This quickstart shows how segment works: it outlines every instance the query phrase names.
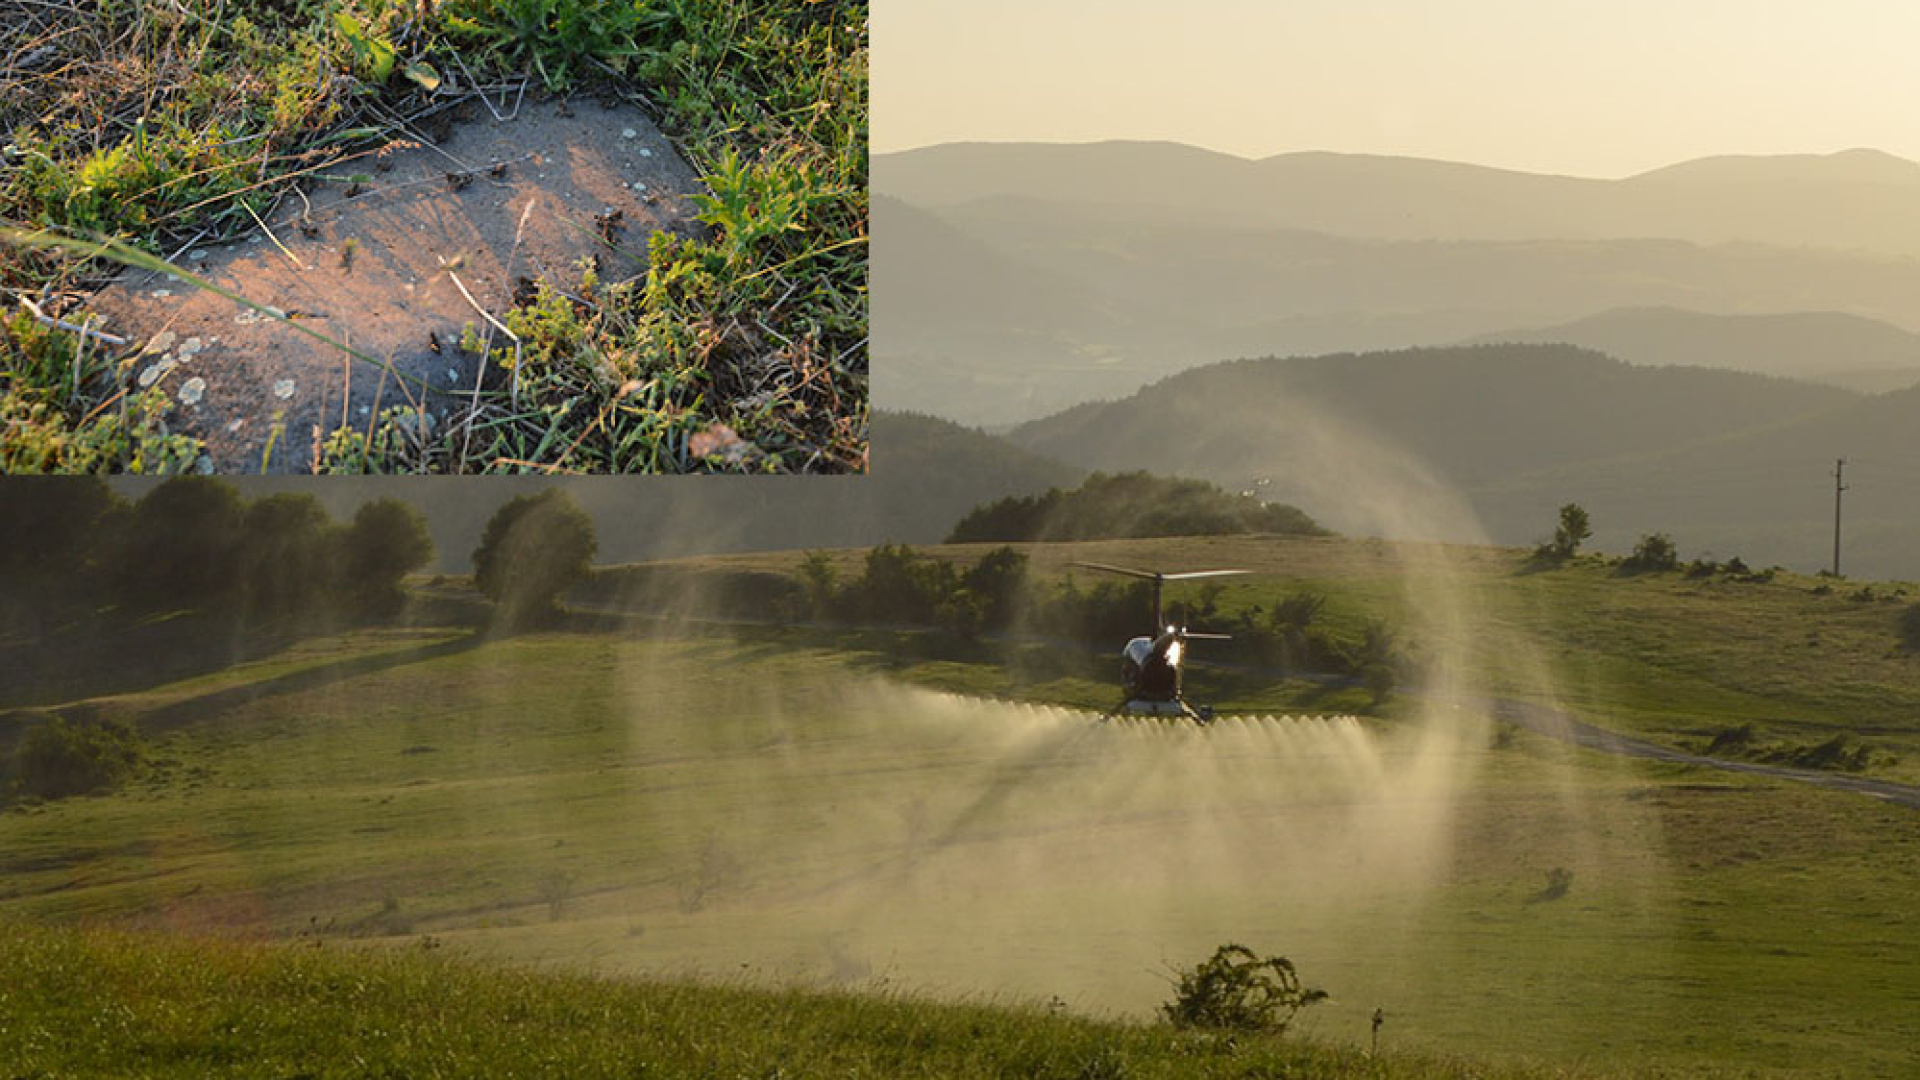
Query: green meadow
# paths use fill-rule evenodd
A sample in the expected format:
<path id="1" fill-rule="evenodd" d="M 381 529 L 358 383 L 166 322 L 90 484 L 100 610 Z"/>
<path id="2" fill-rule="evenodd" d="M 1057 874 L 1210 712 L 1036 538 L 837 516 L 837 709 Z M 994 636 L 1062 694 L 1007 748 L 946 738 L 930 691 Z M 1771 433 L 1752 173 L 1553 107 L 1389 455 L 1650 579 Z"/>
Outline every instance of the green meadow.
<path id="1" fill-rule="evenodd" d="M 1911 809 L 1792 781 L 1606 755 L 1491 723 L 1437 689 L 1403 691 L 1369 716 L 1351 691 L 1233 670 L 1197 670 L 1194 693 L 1237 713 L 1209 727 L 1092 718 L 1109 702 L 1108 659 L 1058 644 L 960 643 L 904 631 L 602 619 L 580 630 L 487 638 L 459 625 L 345 633 L 196 677 L 47 709 L 129 721 L 150 744 L 148 770 L 111 794 L 11 805 L 0 822 L 0 1055 L 29 1075 L 454 1075 L 1639 1076 L 1905 1076 L 1920 1042 L 1920 835 Z M 1896 607 L 1780 574 L 1769 583 L 1620 576 L 1596 563 L 1528 573 L 1513 553 L 1258 538 L 1061 545 L 1032 551 L 1043 580 L 1080 557 L 1148 566 L 1249 566 L 1216 600 L 1222 613 L 1310 587 L 1327 593 L 1329 621 L 1386 613 L 1416 656 L 1457 658 L 1470 686 L 1680 747 L 1749 721 L 1766 741 L 1863 733 L 1881 779 L 1911 779 L 1916 660 L 1895 647 Z M 1229 940 L 1294 959 L 1306 983 L 1331 993 L 1278 1041 L 1200 1039 L 1154 1023 L 1175 975 Z M 658 584 L 797 567 L 799 554 L 697 560 L 647 571 Z M 1845 670 L 1818 662 L 1827 648 L 1857 656 Z"/>

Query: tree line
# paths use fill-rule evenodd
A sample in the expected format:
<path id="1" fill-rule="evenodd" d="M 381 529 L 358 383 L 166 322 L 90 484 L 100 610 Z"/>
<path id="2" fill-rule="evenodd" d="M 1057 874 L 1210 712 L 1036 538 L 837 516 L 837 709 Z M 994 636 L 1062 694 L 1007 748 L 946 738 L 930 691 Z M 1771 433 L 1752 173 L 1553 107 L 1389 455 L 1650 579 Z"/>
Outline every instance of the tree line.
<path id="1" fill-rule="evenodd" d="M 974 508 L 957 523 L 948 537 L 949 543 L 1103 539 L 1190 535 L 1222 535 L 1260 533 L 1319 535 L 1327 533 L 1307 513 L 1289 505 L 1265 502 L 1250 494 L 1231 494 L 1203 480 L 1161 477 L 1144 472 L 1109 474 L 1094 472 L 1076 489 L 1053 488 L 1041 495 L 1007 497 Z"/>
<path id="2" fill-rule="evenodd" d="M 130 502 L 98 478 L 24 477 L 8 480 L 0 507 L 0 605 L 0 634 L 41 638 L 72 620 L 136 621 L 186 611 L 253 628 L 297 632 L 394 619 L 406 605 L 403 578 L 427 566 L 436 552 L 423 514 L 404 501 L 385 497 L 366 502 L 345 522 L 335 521 L 312 494 L 280 493 L 249 500 L 224 479 L 196 476 L 171 478 Z M 510 498 L 495 511 L 472 554 L 477 589 L 497 604 L 497 619 L 509 625 L 536 624 L 557 614 L 559 594 L 589 573 L 598 544 L 592 519 L 561 489 Z"/>
<path id="3" fill-rule="evenodd" d="M 435 551 L 423 517 L 408 504 L 388 497 L 367 502 L 346 522 L 336 522 L 313 495 L 285 493 L 247 500 L 232 485 L 213 477 L 171 478 L 130 502 L 98 478 L 18 477 L 6 482 L 0 513 L 0 625 L 11 635 L 46 636 L 68 621 L 85 618 L 131 621 L 188 610 L 254 626 L 295 630 L 316 625 L 387 620 L 405 604 L 402 578 L 426 565 Z"/>

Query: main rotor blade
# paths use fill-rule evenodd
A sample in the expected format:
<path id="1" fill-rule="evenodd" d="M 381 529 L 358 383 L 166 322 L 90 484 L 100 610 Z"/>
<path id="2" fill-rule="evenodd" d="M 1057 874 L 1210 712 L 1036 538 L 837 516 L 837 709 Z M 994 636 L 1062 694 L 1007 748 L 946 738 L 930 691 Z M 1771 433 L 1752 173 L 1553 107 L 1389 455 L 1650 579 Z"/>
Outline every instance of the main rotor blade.
<path id="1" fill-rule="evenodd" d="M 1094 569 L 1151 580 L 1159 580 L 1166 576 L 1157 573 L 1112 565 L 1092 562 L 1075 561 L 1069 564 L 1073 566 Z"/>
<path id="2" fill-rule="evenodd" d="M 1170 581 L 1210 577 L 1246 574 L 1252 572 L 1244 569 L 1227 569 L 1194 571 L 1177 573 L 1161 573 L 1101 563 L 1081 561 L 1074 561 L 1069 565 L 1094 569 L 1156 581 Z"/>

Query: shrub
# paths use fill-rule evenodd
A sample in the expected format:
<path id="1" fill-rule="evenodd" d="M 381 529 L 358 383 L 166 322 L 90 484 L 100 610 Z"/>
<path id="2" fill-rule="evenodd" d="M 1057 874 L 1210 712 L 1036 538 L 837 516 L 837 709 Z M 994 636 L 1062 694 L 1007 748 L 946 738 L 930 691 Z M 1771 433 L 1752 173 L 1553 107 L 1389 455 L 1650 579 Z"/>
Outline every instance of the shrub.
<path id="1" fill-rule="evenodd" d="M 1624 565 L 1629 569 L 1653 571 L 1674 570 L 1678 566 L 1677 550 L 1670 536 L 1663 533 L 1652 533 L 1641 537 Z"/>
<path id="2" fill-rule="evenodd" d="M 1327 998 L 1325 991 L 1303 987 L 1291 962 L 1283 957 L 1259 958 L 1247 947 L 1231 943 L 1220 946 L 1211 958 L 1179 976 L 1174 1000 L 1161 1006 L 1165 1016 L 1176 1028 L 1281 1033 L 1302 1009 Z"/>
<path id="3" fill-rule="evenodd" d="M 131 776 L 145 759 L 144 742 L 131 727 L 116 721 L 71 722 L 56 716 L 26 731 L 14 753 L 11 770 L 13 786 L 22 794 L 48 800 L 109 789 Z"/>
<path id="4" fill-rule="evenodd" d="M 1901 644 L 1907 651 L 1920 653 L 1920 602 L 1908 605 L 1899 618 L 1898 629 Z"/>
<path id="5" fill-rule="evenodd" d="M 1547 872 L 1546 884 L 1542 890 L 1529 898 L 1529 902 L 1546 902 L 1564 898 L 1569 892 L 1574 876 L 1572 871 L 1564 867 L 1555 867 Z"/>

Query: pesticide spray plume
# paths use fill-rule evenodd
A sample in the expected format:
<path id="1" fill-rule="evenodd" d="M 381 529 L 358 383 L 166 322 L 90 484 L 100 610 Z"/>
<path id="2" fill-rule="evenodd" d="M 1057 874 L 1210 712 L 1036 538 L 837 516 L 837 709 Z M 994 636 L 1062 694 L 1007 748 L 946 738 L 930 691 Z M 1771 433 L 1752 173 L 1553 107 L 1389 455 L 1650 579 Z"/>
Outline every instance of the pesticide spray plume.
<path id="1" fill-rule="evenodd" d="M 711 725 L 707 753 L 728 761 L 724 782 L 678 793 L 657 786 L 640 794 L 640 812 L 682 821 L 676 880 L 619 917 L 644 921 L 647 931 L 610 962 L 656 973 L 740 975 L 811 984 L 884 981 L 910 990 L 1036 1000 L 1057 996 L 1083 1011 L 1142 1014 L 1164 997 L 1164 964 L 1209 950 L 1224 936 L 1265 932 L 1291 939 L 1357 937 L 1328 928 L 1357 912 L 1399 908 L 1423 888 L 1438 847 L 1426 823 L 1435 819 L 1413 749 L 1350 717 L 1233 716 L 1209 726 L 1125 717 L 1103 722 L 1084 710 L 964 697 L 873 679 L 823 680 L 790 685 L 752 710 L 754 722 Z M 636 750 L 660 731 L 635 724 Z"/>
<path id="2" fill-rule="evenodd" d="M 1520 683 L 1551 701 L 1550 670 L 1488 615 L 1464 567 L 1484 555 L 1445 543 L 1478 531 L 1461 500 L 1406 455 L 1324 415 L 1289 418 L 1294 471 L 1339 504 L 1346 532 L 1383 539 L 1340 542 L 1397 581 L 1394 628 L 1418 658 L 1419 684 L 1403 687 L 1396 720 L 1224 713 L 1211 724 L 1120 716 L 1104 721 L 1086 710 L 942 693 L 888 679 L 881 664 L 821 648 L 732 645 L 740 667 L 689 679 L 717 646 L 711 638 L 655 639 L 613 670 L 626 715 L 622 812 L 647 839 L 612 855 L 631 864 L 593 868 L 558 929 L 535 922 L 487 931 L 485 948 L 512 958 L 590 963 L 596 970 L 857 987 L 1030 1002 L 1058 999 L 1077 1012 L 1145 1017 L 1168 998 L 1170 969 L 1192 965 L 1228 940 L 1287 955 L 1336 1000 L 1305 1021 L 1362 1031 L 1377 1005 L 1396 1015 L 1451 963 L 1476 960 L 1489 946 L 1436 905 L 1463 877 L 1462 835 L 1530 828 L 1537 815 L 1606 827 L 1608 811 L 1583 798 L 1560 750 L 1533 746 L 1526 766 L 1547 775 L 1500 805 L 1500 821 L 1468 806 L 1488 760 L 1486 653 L 1503 657 L 1507 693 Z M 1579 873 L 1580 851 L 1552 853 Z"/>

